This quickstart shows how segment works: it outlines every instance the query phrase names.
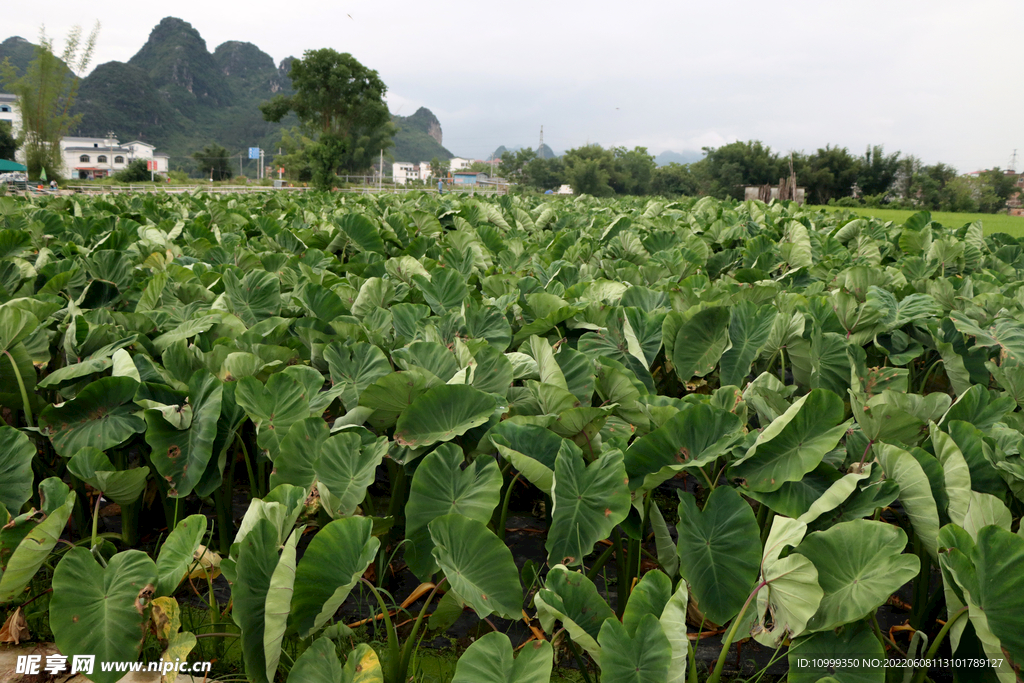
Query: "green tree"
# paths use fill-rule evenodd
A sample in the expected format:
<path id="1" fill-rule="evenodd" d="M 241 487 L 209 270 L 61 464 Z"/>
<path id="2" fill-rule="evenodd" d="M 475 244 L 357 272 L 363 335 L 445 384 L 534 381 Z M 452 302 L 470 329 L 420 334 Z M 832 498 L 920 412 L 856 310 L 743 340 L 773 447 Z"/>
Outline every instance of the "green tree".
<path id="1" fill-rule="evenodd" d="M 693 166 L 700 165 L 699 170 L 705 175 L 706 193 L 721 199 L 728 198 L 743 199 L 745 187 L 754 185 L 775 184 L 783 177 L 788 175 L 788 161 L 783 161 L 767 146 L 758 141 L 731 143 L 718 148 L 703 148 L 707 157 Z"/>
<path id="2" fill-rule="evenodd" d="M 886 156 L 883 145 L 868 146 L 864 156 L 859 161 L 857 184 L 862 195 L 884 195 L 891 190 L 899 168 L 900 151 Z"/>
<path id="3" fill-rule="evenodd" d="M 614 154 L 611 150 L 606 150 L 597 144 L 591 144 L 566 151 L 562 159 L 564 166 L 564 176 L 566 181 L 577 194 L 587 194 L 597 197 L 606 197 L 614 195 L 614 191 L 610 184 L 611 179 L 616 176 L 616 160 Z"/>
<path id="4" fill-rule="evenodd" d="M 979 202 L 979 210 L 988 213 L 994 213 L 1005 209 L 1007 200 L 1018 191 L 1016 184 L 1017 176 L 1013 174 L 1008 174 L 998 167 L 982 172 L 979 177 L 981 184 L 982 198 Z"/>
<path id="5" fill-rule="evenodd" d="M 508 180 L 513 183 L 526 184 L 525 171 L 527 165 L 536 158 L 536 152 L 528 148 L 523 148 L 513 152 L 509 151 L 503 152 L 500 158 L 498 169 L 499 176 Z"/>
<path id="6" fill-rule="evenodd" d="M 294 127 L 282 131 L 279 147 L 283 150 L 283 154 L 277 155 L 274 159 L 274 163 L 285 169 L 286 177 L 293 181 L 308 182 L 312 179 L 312 170 L 307 152 L 308 146 L 312 145 L 313 141 L 302 133 L 301 128 Z"/>
<path id="7" fill-rule="evenodd" d="M 815 204 L 828 204 L 831 199 L 850 196 L 858 174 L 858 162 L 846 148 L 834 147 L 828 145 L 824 148 L 819 148 L 816 152 L 801 159 L 797 166 L 798 185 L 806 187 L 809 201 Z"/>
<path id="8" fill-rule="evenodd" d="M 557 189 L 564 181 L 564 164 L 560 158 L 538 158 L 533 159 L 526 164 L 524 174 L 530 187 L 543 191 Z"/>
<path id="9" fill-rule="evenodd" d="M 208 174 L 214 181 L 232 178 L 231 173 L 229 158 L 227 149 L 215 143 L 205 146 L 202 150 L 193 153 L 193 157 L 197 162 L 199 168 L 203 171 L 204 175 Z"/>
<path id="10" fill-rule="evenodd" d="M 685 165 L 673 162 L 655 169 L 652 175 L 651 190 L 653 194 L 669 197 L 682 196 L 694 196 L 700 193 L 700 184 L 690 165 Z"/>
<path id="11" fill-rule="evenodd" d="M 450 169 L 450 160 L 441 160 L 435 156 L 430 160 L 431 176 L 435 179 L 446 178 Z"/>
<path id="12" fill-rule="evenodd" d="M 259 106 L 265 120 L 278 123 L 290 110 L 295 112 L 307 135 L 313 142 L 305 148 L 313 173 L 313 184 L 320 189 L 331 189 L 338 169 L 354 172 L 367 170 L 380 151 L 391 146 L 396 129 L 383 98 L 387 89 L 377 72 L 364 66 L 351 55 L 326 48 L 304 52 L 303 58 L 294 60 L 290 68 L 290 77 L 296 93 L 287 97 L 281 95 Z"/>
<path id="13" fill-rule="evenodd" d="M 80 116 L 71 114 L 80 82 L 78 75 L 83 74 L 91 61 L 99 28 L 99 22 L 84 40 L 81 26 L 74 26 L 69 33 L 60 57 L 53 53 L 53 41 L 42 31 L 32 59 L 23 75 L 5 59 L 0 68 L 0 79 L 5 89 L 16 95 L 22 123 L 17 142 L 24 150 L 30 178 L 38 178 L 44 169 L 49 179 L 60 177 L 63 164 L 59 141 L 77 124 Z"/>
<path id="14" fill-rule="evenodd" d="M 136 159 L 130 163 L 127 167 L 114 174 L 114 179 L 120 182 L 141 182 L 150 180 L 151 174 L 147 167 L 146 159 Z"/>
<path id="15" fill-rule="evenodd" d="M 11 123 L 4 121 L 0 123 L 0 159 L 13 160 L 18 147 L 18 143 L 11 133 Z"/>
<path id="16" fill-rule="evenodd" d="M 612 149 L 616 162 L 616 173 L 611 179 L 612 187 L 617 194 L 644 195 L 650 194 L 652 179 L 656 164 L 653 156 L 649 154 L 646 147 L 636 147 L 632 150 L 628 150 L 624 147 L 617 147 Z"/>

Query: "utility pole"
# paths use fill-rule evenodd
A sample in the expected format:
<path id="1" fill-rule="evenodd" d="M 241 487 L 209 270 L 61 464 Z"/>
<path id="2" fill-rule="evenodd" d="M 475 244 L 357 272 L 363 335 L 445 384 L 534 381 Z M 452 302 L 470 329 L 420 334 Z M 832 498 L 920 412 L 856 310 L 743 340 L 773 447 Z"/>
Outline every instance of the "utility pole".
<path id="1" fill-rule="evenodd" d="M 243 164 L 242 155 L 240 152 L 238 156 L 239 158 L 239 176 L 243 175 Z"/>
<path id="2" fill-rule="evenodd" d="M 114 138 L 114 132 L 108 130 L 108 140 L 107 138 L 108 146 L 108 177 L 112 176 L 113 172 L 113 159 L 112 150 Z"/>
<path id="3" fill-rule="evenodd" d="M 537 153 L 538 151 L 538 157 L 542 158 L 544 157 L 540 157 L 541 151 L 544 145 L 543 136 L 543 124 L 540 127 L 540 132 L 539 143 Z"/>
<path id="4" fill-rule="evenodd" d="M 383 151 L 381 148 L 380 155 L 380 165 L 379 192 L 382 192 L 383 177 L 384 173 L 383 166 Z"/>
<path id="5" fill-rule="evenodd" d="M 261 147 L 259 154 L 259 178 L 261 181 L 264 177 L 264 152 Z"/>

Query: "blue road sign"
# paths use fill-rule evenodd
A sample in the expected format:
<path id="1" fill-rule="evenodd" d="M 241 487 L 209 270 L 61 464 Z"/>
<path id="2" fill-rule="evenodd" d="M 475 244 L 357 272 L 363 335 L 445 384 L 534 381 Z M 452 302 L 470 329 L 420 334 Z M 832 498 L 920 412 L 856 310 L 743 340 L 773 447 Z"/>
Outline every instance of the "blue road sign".
<path id="1" fill-rule="evenodd" d="M 256 147 L 250 147 L 248 151 L 249 154 L 248 159 L 259 159 L 260 153 L 260 148 Z"/>

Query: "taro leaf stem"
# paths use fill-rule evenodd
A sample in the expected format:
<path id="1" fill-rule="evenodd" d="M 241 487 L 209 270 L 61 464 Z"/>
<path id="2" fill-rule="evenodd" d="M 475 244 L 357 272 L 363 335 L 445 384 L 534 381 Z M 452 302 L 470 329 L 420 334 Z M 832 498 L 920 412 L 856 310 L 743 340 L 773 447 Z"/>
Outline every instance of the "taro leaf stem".
<path id="1" fill-rule="evenodd" d="M 24 383 L 14 359 L 8 350 L 4 349 L 3 353 L 7 356 L 18 384 L 23 403 L 23 407 L 25 412 L 27 425 L 34 428 L 33 420 L 33 416 L 26 389 Z"/>
<path id="2" fill-rule="evenodd" d="M 402 651 L 400 667 L 401 680 L 406 680 L 408 676 L 408 670 L 415 647 L 418 643 L 417 638 L 418 633 L 427 610 L 437 592 L 441 585 L 447 582 L 447 576 L 435 585 L 431 592 L 427 597 L 408 636 Z"/>
<path id="3" fill-rule="evenodd" d="M 956 612 L 949 618 L 932 643 L 924 657 L 925 660 L 934 659 L 941 644 L 947 635 L 953 625 L 959 618 L 968 613 L 968 607 L 964 606 Z M 923 683 L 927 673 L 927 667 L 922 667 L 915 675 L 912 683 Z"/>
<path id="4" fill-rule="evenodd" d="M 746 601 L 738 614 L 734 619 L 725 640 L 723 641 L 718 659 L 714 670 L 712 676 L 708 679 L 708 683 L 718 683 L 720 679 L 728 651 L 737 633 L 739 626 L 742 621 L 745 614 L 751 603 L 761 589 L 767 585 L 767 582 L 761 581 L 749 595 Z"/>

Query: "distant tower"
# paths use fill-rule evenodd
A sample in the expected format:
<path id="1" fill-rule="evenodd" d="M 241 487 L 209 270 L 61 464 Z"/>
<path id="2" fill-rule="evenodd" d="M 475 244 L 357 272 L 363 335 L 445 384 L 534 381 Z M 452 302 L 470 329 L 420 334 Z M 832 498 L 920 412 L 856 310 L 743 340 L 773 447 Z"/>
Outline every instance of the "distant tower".
<path id="1" fill-rule="evenodd" d="M 544 144 L 543 137 L 543 125 L 541 125 L 540 130 L 539 142 L 538 149 L 538 156 L 542 158 Z"/>
<path id="2" fill-rule="evenodd" d="M 1009 166 L 1009 170 L 1011 173 L 1015 173 L 1016 169 L 1017 149 L 1014 149 L 1010 162 Z"/>

